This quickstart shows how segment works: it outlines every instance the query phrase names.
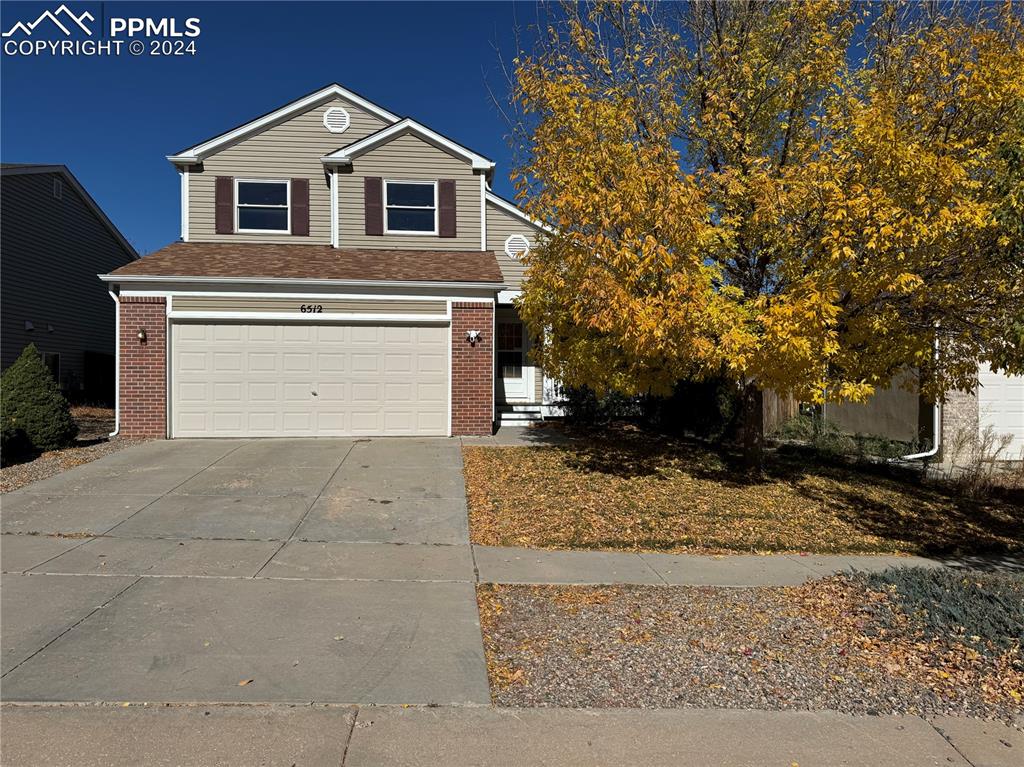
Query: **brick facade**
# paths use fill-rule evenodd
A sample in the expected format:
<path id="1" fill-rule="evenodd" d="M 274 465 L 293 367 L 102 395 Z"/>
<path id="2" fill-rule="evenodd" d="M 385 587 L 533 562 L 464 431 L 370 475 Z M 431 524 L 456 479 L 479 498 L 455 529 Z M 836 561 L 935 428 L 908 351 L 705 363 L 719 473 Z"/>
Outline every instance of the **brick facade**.
<path id="1" fill-rule="evenodd" d="M 166 300 L 161 297 L 122 297 L 120 299 L 120 435 L 126 438 L 163 438 L 167 436 L 166 339 Z M 142 342 L 138 337 L 140 330 L 145 330 L 146 340 Z"/>
<path id="2" fill-rule="evenodd" d="M 454 435 L 490 435 L 493 429 L 494 371 L 493 304 L 481 302 L 452 303 L 452 394 L 452 431 Z M 465 336 L 469 330 L 481 331 L 481 339 L 472 345 Z"/>
<path id="3" fill-rule="evenodd" d="M 167 370 L 166 305 L 164 297 L 121 297 L 120 303 L 120 435 L 127 438 L 163 438 L 167 436 Z M 452 304 L 452 430 L 454 435 L 490 435 L 493 430 L 494 368 L 493 345 L 493 304 L 485 301 Z M 480 330 L 482 339 L 471 345 L 465 336 L 468 330 Z M 139 340 L 138 335 L 144 328 L 146 341 Z"/>
<path id="4" fill-rule="evenodd" d="M 964 453 L 969 453 L 977 444 L 980 422 L 979 400 L 976 389 L 970 392 L 948 391 L 941 407 L 941 444 L 939 456 L 942 462 L 948 464 L 957 462 L 964 458 Z"/>

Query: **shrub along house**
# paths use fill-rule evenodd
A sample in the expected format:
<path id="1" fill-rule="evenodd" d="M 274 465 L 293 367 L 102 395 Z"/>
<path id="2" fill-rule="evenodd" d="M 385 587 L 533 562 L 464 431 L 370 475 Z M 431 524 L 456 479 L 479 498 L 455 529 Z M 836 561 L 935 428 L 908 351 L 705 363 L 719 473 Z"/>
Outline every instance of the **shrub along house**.
<path id="1" fill-rule="evenodd" d="M 402 118 L 335 83 L 169 157 L 181 178 L 181 240 L 103 276 L 118 303 L 119 351 L 119 431 L 126 436 L 219 437 L 489 434 L 501 412 L 537 416 L 543 403 L 544 381 L 527 357 L 530 342 L 512 304 L 523 279 L 522 257 L 544 229 L 490 189 L 495 163 L 414 120 Z"/>

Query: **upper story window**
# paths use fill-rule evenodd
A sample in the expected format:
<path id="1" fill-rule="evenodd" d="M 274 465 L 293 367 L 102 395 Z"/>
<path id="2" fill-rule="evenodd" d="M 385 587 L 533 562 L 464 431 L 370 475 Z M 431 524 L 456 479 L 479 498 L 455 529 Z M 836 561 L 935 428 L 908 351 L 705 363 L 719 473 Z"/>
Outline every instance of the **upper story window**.
<path id="1" fill-rule="evenodd" d="M 438 234 L 437 209 L 437 182 L 385 181 L 385 205 L 386 211 L 385 232 L 391 234 L 427 234 L 434 235 Z"/>
<path id="2" fill-rule="evenodd" d="M 269 232 L 290 233 L 290 185 L 288 181 L 268 180 L 246 180 L 236 179 L 236 232 Z"/>

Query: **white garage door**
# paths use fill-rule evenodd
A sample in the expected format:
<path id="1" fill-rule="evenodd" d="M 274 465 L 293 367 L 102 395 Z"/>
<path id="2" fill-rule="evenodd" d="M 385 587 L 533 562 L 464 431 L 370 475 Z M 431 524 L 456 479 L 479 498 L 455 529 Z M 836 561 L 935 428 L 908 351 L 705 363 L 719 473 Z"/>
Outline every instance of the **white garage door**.
<path id="1" fill-rule="evenodd" d="M 989 426 L 995 434 L 1010 434 L 1013 440 L 1008 448 L 1000 456 L 1005 459 L 1015 459 L 1020 458 L 1024 449 L 1024 377 L 995 373 L 985 365 L 979 372 L 979 426 L 982 432 Z"/>
<path id="2" fill-rule="evenodd" d="M 448 430 L 448 327 L 438 326 L 175 324 L 172 329 L 171 416 L 173 437 L 220 437 L 446 435 Z"/>

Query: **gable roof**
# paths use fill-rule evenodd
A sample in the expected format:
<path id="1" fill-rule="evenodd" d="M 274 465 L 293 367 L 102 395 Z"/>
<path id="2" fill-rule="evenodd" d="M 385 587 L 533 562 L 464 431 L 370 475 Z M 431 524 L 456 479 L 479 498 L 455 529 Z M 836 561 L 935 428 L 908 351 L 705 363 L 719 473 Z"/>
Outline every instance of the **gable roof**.
<path id="1" fill-rule="evenodd" d="M 132 259 L 139 259 L 139 254 L 102 210 L 92 197 L 64 164 L 4 163 L 0 167 L 0 175 L 57 174 L 71 187 L 75 190 L 86 205 L 100 222 L 106 227 L 118 243 L 122 246 Z"/>
<path id="2" fill-rule="evenodd" d="M 503 279 L 494 254 L 488 251 L 460 251 L 342 248 L 325 245 L 296 244 L 176 242 L 100 277 L 107 282 L 150 280 L 195 280 L 236 282 L 297 281 L 309 282 L 384 283 L 391 282 L 485 284 L 489 287 L 500 287 Z"/>
<path id="3" fill-rule="evenodd" d="M 470 162 L 474 170 L 483 170 L 489 173 L 495 169 L 495 163 L 487 158 L 408 117 L 401 120 L 321 158 L 322 162 L 327 165 L 343 165 L 350 164 L 353 158 L 404 135 L 414 135 L 453 155 Z"/>
<path id="4" fill-rule="evenodd" d="M 538 220 L 532 218 L 512 202 L 503 198 L 488 189 L 486 195 L 486 201 L 492 204 L 513 216 L 537 229 L 544 231 L 550 234 L 554 234 L 556 230 L 552 227 Z"/>
<path id="5" fill-rule="evenodd" d="M 369 113 L 388 123 L 394 123 L 400 117 L 336 83 L 332 83 L 234 128 L 167 157 L 174 164 L 190 164 L 199 162 L 226 144 L 263 129 L 295 114 L 306 111 L 321 102 L 335 97 L 342 98 L 358 106 Z"/>

